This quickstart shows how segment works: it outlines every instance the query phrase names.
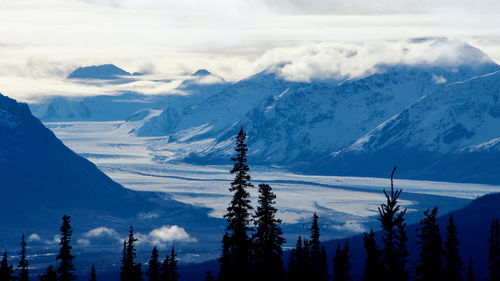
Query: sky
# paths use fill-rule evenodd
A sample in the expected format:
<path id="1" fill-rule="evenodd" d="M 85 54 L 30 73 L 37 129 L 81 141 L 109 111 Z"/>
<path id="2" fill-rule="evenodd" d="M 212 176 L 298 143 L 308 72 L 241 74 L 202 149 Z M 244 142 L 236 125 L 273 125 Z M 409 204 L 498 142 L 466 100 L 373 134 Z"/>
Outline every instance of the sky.
<path id="1" fill-rule="evenodd" d="M 180 1 L 158 0 L 18 0 L 0 2 L 0 92 L 20 100 L 49 95 L 93 95 L 133 89 L 153 94 L 169 92 L 176 84 L 160 85 L 152 83 L 151 79 L 117 88 L 76 84 L 65 80 L 66 76 L 77 67 L 82 66 L 112 63 L 130 72 L 142 72 L 155 77 L 182 77 L 201 68 L 205 68 L 229 81 L 236 81 L 280 63 L 289 63 L 294 67 L 289 67 L 284 74 L 286 79 L 307 81 L 313 78 L 327 78 L 338 73 L 356 76 L 366 71 L 376 62 L 407 58 L 392 56 L 393 51 L 406 49 L 410 38 L 441 37 L 468 43 L 482 50 L 495 62 L 500 62 L 500 1 L 484 0 L 471 1 L 461 0 L 384 0 L 376 1 L 354 0 L 186 0 Z M 360 54 L 355 61 L 343 60 L 351 51 Z M 416 52 L 422 56 L 433 56 L 425 52 Z"/>

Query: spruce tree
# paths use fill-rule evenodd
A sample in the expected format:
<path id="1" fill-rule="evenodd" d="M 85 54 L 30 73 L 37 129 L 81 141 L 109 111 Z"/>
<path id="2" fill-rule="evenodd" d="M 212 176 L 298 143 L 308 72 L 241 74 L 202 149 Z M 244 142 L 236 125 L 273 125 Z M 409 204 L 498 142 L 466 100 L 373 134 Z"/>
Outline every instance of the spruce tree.
<path id="1" fill-rule="evenodd" d="M 6 249 L 3 254 L 3 257 L 0 266 L 0 281 L 10 281 L 14 279 L 12 275 L 13 273 L 13 266 L 8 264 L 8 255 Z"/>
<path id="2" fill-rule="evenodd" d="M 149 262 L 149 266 L 148 270 L 145 274 L 149 277 L 149 281 L 159 281 L 160 275 L 160 263 L 158 259 L 158 251 L 156 247 L 154 247 L 152 251 L 151 258 Z"/>
<path id="3" fill-rule="evenodd" d="M 59 261 L 59 266 L 57 269 L 58 277 L 59 281 L 70 281 L 78 279 L 74 273 L 75 269 L 73 265 L 73 261 L 74 257 L 71 253 L 72 247 L 70 244 L 72 235 L 72 228 L 70 224 L 70 216 L 64 215 L 62 219 L 63 220 L 62 225 L 60 228 L 60 248 L 56 260 Z"/>
<path id="4" fill-rule="evenodd" d="M 284 272 L 282 258 L 282 249 L 281 247 L 284 242 L 280 225 L 282 221 L 275 217 L 277 210 L 274 206 L 276 197 L 272 190 L 271 186 L 264 184 L 259 184 L 259 197 L 258 201 L 259 205 L 256 211 L 254 222 L 256 227 L 256 231 L 253 236 L 253 252 L 254 264 L 253 262 L 254 280 L 271 281 L 277 281 L 284 280 Z"/>
<path id="5" fill-rule="evenodd" d="M 141 264 L 134 261 L 136 257 L 136 250 L 134 244 L 137 240 L 134 236 L 133 232 L 133 228 L 131 225 L 128 238 L 124 243 L 121 271 L 120 274 L 120 281 L 141 281 L 142 277 Z"/>
<path id="6" fill-rule="evenodd" d="M 463 264 L 461 259 L 459 255 L 459 243 L 457 235 L 458 231 L 456 226 L 452 215 L 450 215 L 448 225 L 446 229 L 446 240 L 444 250 L 444 263 L 443 276 L 445 281 L 463 281 Z"/>
<path id="7" fill-rule="evenodd" d="M 91 277 L 89 281 L 97 281 L 96 270 L 95 271 L 95 266 L 96 265 L 92 264 L 91 271 Z"/>
<path id="8" fill-rule="evenodd" d="M 39 280 L 42 281 L 58 281 L 57 273 L 52 265 L 49 265 L 46 269 L 44 274 L 40 275 L 39 276 Z"/>
<path id="9" fill-rule="evenodd" d="M 407 209 L 401 210 L 398 200 L 402 190 L 394 191 L 393 178 L 396 168 L 395 166 L 391 174 L 391 191 L 389 195 L 384 189 L 384 194 L 386 197 L 386 203 L 381 205 L 378 209 L 380 217 L 379 218 L 383 232 L 382 243 L 383 241 L 382 256 L 382 263 L 384 266 L 384 276 L 386 281 L 405 281 L 409 279 L 409 274 L 406 268 L 406 265 L 408 254 L 406 247 L 407 238 L 405 229 L 404 216 Z"/>
<path id="10" fill-rule="evenodd" d="M 384 272 L 382 271 L 383 267 L 381 263 L 381 255 L 379 250 L 376 244 L 375 235 L 372 229 L 368 234 L 364 232 L 363 242 L 364 240 L 364 246 L 367 255 L 365 263 L 365 268 L 364 272 L 363 281 L 378 281 Z"/>
<path id="11" fill-rule="evenodd" d="M 347 242 L 342 249 L 340 243 L 338 243 L 335 255 L 333 261 L 333 281 L 352 281 L 351 272 L 351 265 L 349 253 L 349 246 Z"/>
<path id="12" fill-rule="evenodd" d="M 467 270 L 467 274 L 466 281 L 475 281 L 475 274 L 474 274 L 472 258 L 470 256 L 469 259 Z"/>
<path id="13" fill-rule="evenodd" d="M 500 281 L 500 242 L 499 223 L 498 219 L 493 219 L 490 230 L 489 247 L 489 255 L 488 259 L 489 265 L 489 281 Z"/>
<path id="14" fill-rule="evenodd" d="M 318 222 L 318 217 L 315 212 L 313 216 L 313 221 L 310 228 L 311 235 L 310 246 L 310 254 L 311 276 L 312 280 L 325 281 L 329 280 L 328 271 L 324 266 L 327 261 L 322 259 L 324 258 L 321 253 L 321 244 L 319 239 L 320 237 L 320 230 Z"/>
<path id="15" fill-rule="evenodd" d="M 231 184 L 229 191 L 234 193 L 233 198 L 224 217 L 227 221 L 227 225 L 223 240 L 223 253 L 219 260 L 220 265 L 219 281 L 226 281 L 238 280 L 242 281 L 249 280 L 250 272 L 250 252 L 251 242 L 248 232 L 251 231 L 248 225 L 250 221 L 250 212 L 252 208 L 250 204 L 250 196 L 246 188 L 252 187 L 250 174 L 248 174 L 249 168 L 246 163 L 247 157 L 246 134 L 242 127 L 236 138 L 236 145 L 235 149 L 237 156 L 231 159 L 234 163 L 232 170 L 230 171 L 235 177 Z"/>
<path id="16" fill-rule="evenodd" d="M 436 221 L 438 209 L 439 208 L 435 207 L 430 211 L 428 210 L 424 211 L 425 218 L 420 221 L 419 233 L 417 235 L 419 239 L 420 250 L 419 257 L 419 263 L 416 268 L 417 280 L 424 281 L 437 281 L 442 280 L 442 266 L 443 254 L 442 241 L 439 226 Z"/>
<path id="17" fill-rule="evenodd" d="M 179 279 L 178 268 L 178 264 L 177 255 L 175 252 L 174 246 L 172 246 L 171 251 L 170 258 L 168 259 L 169 277 L 170 275 L 169 281 L 178 281 Z"/>
<path id="18" fill-rule="evenodd" d="M 205 277 L 204 281 L 215 281 L 215 280 L 211 272 L 211 271 L 208 270 L 204 273 L 206 274 Z"/>
<path id="19" fill-rule="evenodd" d="M 19 270 L 19 275 L 18 280 L 21 281 L 29 281 L 29 274 L 28 270 L 29 264 L 26 257 L 26 245 L 25 236 L 26 235 L 22 234 L 21 243 L 20 242 L 21 248 L 21 249 L 19 257 L 19 262 L 17 268 L 18 272 Z"/>
<path id="20" fill-rule="evenodd" d="M 286 276 L 286 280 L 289 281 L 294 281 L 298 280 L 297 277 L 297 266 L 296 249 L 292 249 L 290 252 L 288 263 L 288 270 Z"/>
<path id="21" fill-rule="evenodd" d="M 170 281 L 170 275 L 171 277 L 170 270 L 170 257 L 168 254 L 164 260 L 163 259 L 160 275 L 160 280 L 163 281 Z"/>
<path id="22" fill-rule="evenodd" d="M 301 236 L 299 236 L 296 245 L 295 249 L 292 250 L 291 257 L 289 261 L 289 270 L 287 274 L 287 281 L 299 281 L 306 280 L 310 279 L 310 263 L 308 247 L 306 242 L 302 240 Z"/>

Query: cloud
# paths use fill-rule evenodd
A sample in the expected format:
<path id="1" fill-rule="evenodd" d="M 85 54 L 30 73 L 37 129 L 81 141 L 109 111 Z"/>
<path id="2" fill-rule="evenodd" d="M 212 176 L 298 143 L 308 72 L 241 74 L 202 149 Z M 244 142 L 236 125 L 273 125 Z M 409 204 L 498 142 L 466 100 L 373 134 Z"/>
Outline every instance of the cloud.
<path id="1" fill-rule="evenodd" d="M 90 230 L 82 235 L 83 236 L 77 239 L 77 243 L 83 246 L 89 246 L 92 244 L 104 244 L 115 243 L 117 244 L 122 242 L 125 238 L 120 237 L 119 233 L 112 228 L 102 226 Z"/>
<path id="2" fill-rule="evenodd" d="M 143 243 L 147 244 L 156 245 L 162 247 L 169 243 L 176 241 L 179 242 L 196 242 L 197 240 L 189 235 L 183 228 L 176 225 L 171 226 L 163 226 L 159 228 L 152 230 L 149 234 L 145 234 L 137 233 L 136 235 L 139 244 Z"/>
<path id="3" fill-rule="evenodd" d="M 139 232 L 134 233 L 138 245 L 144 244 L 145 245 L 154 245 L 162 247 L 169 243 L 176 241 L 179 242 L 196 242 L 197 240 L 189 235 L 183 228 L 176 225 L 171 226 L 163 226 L 159 228 L 151 230 L 147 235 Z M 95 244 L 123 243 L 128 237 L 121 237 L 119 233 L 115 229 L 102 226 L 90 230 L 77 239 L 77 243 L 83 246 L 89 246 Z"/>
<path id="4" fill-rule="evenodd" d="M 354 0 L 208 0 L 204 1 L 190 0 L 181 1 L 163 0 L 49 0 L 45 1 L 25 0 L 21 1 L 1 1 L 0 6 L 2 40 L 0 47 L 0 92 L 15 98 L 22 99 L 52 95 L 68 95 L 73 96 L 107 94 L 130 90 L 151 94 L 165 93 L 175 88 L 176 78 L 170 84 L 146 79 L 124 85 L 101 85 L 97 87 L 72 83 L 64 78 L 78 66 L 112 63 L 132 72 L 161 75 L 166 78 L 192 72 L 202 67 L 207 68 L 229 81 L 236 81 L 263 70 L 277 62 L 292 62 L 283 69 L 282 75 L 287 79 L 302 81 L 346 75 L 360 75 L 378 61 L 372 58 L 380 54 L 384 60 L 391 60 L 392 48 L 384 52 L 371 49 L 378 47 L 372 42 L 423 37 L 445 36 L 473 42 L 480 48 L 484 47 L 495 61 L 500 61 L 497 41 L 500 34 L 500 19 L 495 13 L 500 7 L 500 2 L 491 0 L 470 1 L 462 0 L 433 1 L 429 0 L 386 0 L 376 1 Z M 356 49 L 358 55 L 349 61 L 341 51 L 344 47 Z M 398 58 L 403 55 L 400 48 L 395 53 Z M 215 81 L 200 81 L 210 83 Z"/>
<path id="5" fill-rule="evenodd" d="M 119 237 L 119 235 L 113 228 L 109 228 L 102 226 L 103 227 L 98 227 L 91 230 L 83 234 L 84 237 L 89 238 L 105 236 L 114 237 L 114 238 Z"/>
<path id="6" fill-rule="evenodd" d="M 430 39 L 387 41 L 378 41 L 362 43 L 306 43 L 293 48 L 279 48 L 266 52 L 256 63 L 262 65 L 276 65 L 283 64 L 282 68 L 277 70 L 284 79 L 294 81 L 309 81 L 313 79 L 344 79 L 355 78 L 380 71 L 379 67 L 383 65 L 395 65 L 399 64 L 410 65 L 427 65 L 453 67 L 465 64 L 473 65 L 491 61 L 484 53 L 460 40 L 441 38 L 432 38 Z"/>
<path id="7" fill-rule="evenodd" d="M 40 236 L 38 234 L 34 233 L 30 235 L 29 235 L 27 239 L 27 242 L 40 242 L 41 240 Z"/>

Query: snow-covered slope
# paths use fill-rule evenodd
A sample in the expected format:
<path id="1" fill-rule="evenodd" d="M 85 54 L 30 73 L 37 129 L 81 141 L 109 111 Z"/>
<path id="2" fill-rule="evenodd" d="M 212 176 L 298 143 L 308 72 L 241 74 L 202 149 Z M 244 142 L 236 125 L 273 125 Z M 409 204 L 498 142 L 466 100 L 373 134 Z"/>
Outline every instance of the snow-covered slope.
<path id="1" fill-rule="evenodd" d="M 354 173 L 361 171 L 371 170 L 370 175 L 376 174 L 391 165 L 397 164 L 406 167 L 406 175 L 411 176 L 427 175 L 435 179 L 446 177 L 453 177 L 457 179 L 491 181 L 498 172 L 499 155 L 500 119 L 499 111 L 500 107 L 499 95 L 500 91 L 500 71 L 477 77 L 461 82 L 452 83 L 426 95 L 410 106 L 379 125 L 374 129 L 359 139 L 353 144 L 334 153 L 330 159 L 331 165 L 341 173 Z M 489 176 L 485 175 L 485 171 L 493 174 Z"/>

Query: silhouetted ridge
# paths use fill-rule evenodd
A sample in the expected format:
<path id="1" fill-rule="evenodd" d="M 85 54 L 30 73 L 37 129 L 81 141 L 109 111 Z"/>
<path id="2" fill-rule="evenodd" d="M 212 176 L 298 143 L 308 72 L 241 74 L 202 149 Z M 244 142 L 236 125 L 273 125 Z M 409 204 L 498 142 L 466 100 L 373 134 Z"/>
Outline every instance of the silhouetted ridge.
<path id="1" fill-rule="evenodd" d="M 67 78 L 70 79 L 115 79 L 119 76 L 130 76 L 131 74 L 120 68 L 112 64 L 106 64 L 97 66 L 96 65 L 84 67 L 80 67 L 73 71 Z"/>

